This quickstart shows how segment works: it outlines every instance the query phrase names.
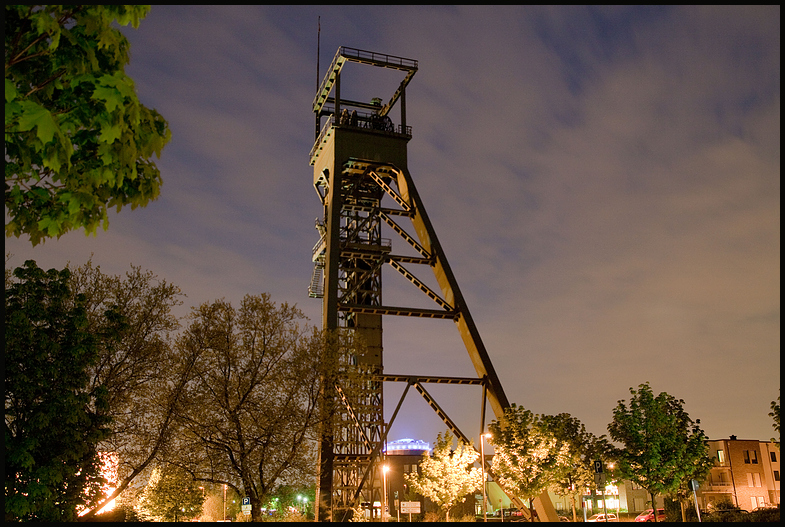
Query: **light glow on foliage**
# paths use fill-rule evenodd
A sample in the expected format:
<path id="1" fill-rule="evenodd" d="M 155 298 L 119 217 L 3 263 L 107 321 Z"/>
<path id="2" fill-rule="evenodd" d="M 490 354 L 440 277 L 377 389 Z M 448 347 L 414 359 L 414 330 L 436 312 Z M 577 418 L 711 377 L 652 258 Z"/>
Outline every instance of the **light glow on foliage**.
<path id="1" fill-rule="evenodd" d="M 483 483 L 482 469 L 472 467 L 480 454 L 470 445 L 459 442 L 456 448 L 452 448 L 454 438 L 450 432 L 438 435 L 432 455 L 423 454 L 423 458 L 419 465 L 420 474 L 404 474 L 404 478 L 414 491 L 430 499 L 445 512 L 449 520 L 449 511 L 455 504 L 463 502 L 467 495 L 482 487 Z"/>
<path id="2" fill-rule="evenodd" d="M 106 452 L 99 452 L 98 456 L 101 462 L 101 476 L 106 480 L 104 484 L 101 488 L 101 493 L 104 499 L 112 494 L 116 489 L 118 473 L 119 458 L 116 453 Z M 116 505 L 116 500 L 112 499 L 98 511 L 99 515 L 114 509 Z M 77 514 L 82 516 L 88 513 L 92 509 L 86 508 Z"/>
<path id="3" fill-rule="evenodd" d="M 492 433 L 491 442 L 495 448 L 492 469 L 500 486 L 507 492 L 522 499 L 532 499 L 555 483 L 569 465 L 570 454 L 568 443 L 557 438 L 548 428 L 541 417 L 514 405 L 506 410 L 504 417 L 499 421 L 494 421 L 489 427 Z"/>

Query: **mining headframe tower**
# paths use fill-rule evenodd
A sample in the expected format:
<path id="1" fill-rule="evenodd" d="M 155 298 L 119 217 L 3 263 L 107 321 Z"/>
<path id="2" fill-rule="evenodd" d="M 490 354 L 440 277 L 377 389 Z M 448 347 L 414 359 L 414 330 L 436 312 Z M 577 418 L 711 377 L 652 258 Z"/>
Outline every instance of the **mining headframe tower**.
<path id="1" fill-rule="evenodd" d="M 360 352 L 330 355 L 337 364 L 323 381 L 322 406 L 335 414 L 326 417 L 319 437 L 316 513 L 317 521 L 343 520 L 357 504 L 381 501 L 380 461 L 386 436 L 410 387 L 414 386 L 458 438 L 471 443 L 423 386 L 428 383 L 482 385 L 481 428 L 485 426 L 486 397 L 497 419 L 501 418 L 509 403 L 414 184 L 407 165 L 407 145 L 412 135 L 406 120 L 406 88 L 419 67 L 416 60 L 340 46 L 312 102 L 315 115 L 315 142 L 310 154 L 314 186 L 324 209 L 324 217 L 315 223 L 321 237 L 313 250 L 314 271 L 308 295 L 322 299 L 322 326 L 327 334 L 351 333 L 364 343 Z M 477 378 L 423 376 L 416 373 L 395 375 L 384 372 L 382 330 L 384 316 L 402 316 L 453 320 L 476 371 Z M 341 71 L 348 62 L 400 71 L 403 78 L 389 100 L 354 101 L 341 98 Z M 431 308 L 391 306 L 382 301 L 382 268 L 388 264 L 434 302 Z M 406 388 L 388 424 L 384 422 L 382 386 L 384 382 L 406 382 Z M 534 502 L 540 519 L 559 521 L 546 493 Z M 417 277 L 427 266 L 434 274 L 438 292 Z M 401 123 L 395 126 L 389 112 L 398 104 Z M 362 373 L 351 380 L 339 373 L 351 368 Z M 393 237 L 382 238 L 382 226 Z M 518 506 L 528 511 L 519 499 L 512 497 Z M 411 221 L 409 229 L 401 227 L 402 221 Z"/>

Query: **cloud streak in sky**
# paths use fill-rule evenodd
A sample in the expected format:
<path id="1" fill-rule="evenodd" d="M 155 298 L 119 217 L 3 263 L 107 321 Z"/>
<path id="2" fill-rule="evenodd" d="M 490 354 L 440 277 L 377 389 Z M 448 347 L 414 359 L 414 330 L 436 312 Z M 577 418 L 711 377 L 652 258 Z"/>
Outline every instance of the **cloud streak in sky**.
<path id="1" fill-rule="evenodd" d="M 174 136 L 158 163 L 164 179 L 162 198 L 146 208 L 112 217 L 109 231 L 89 239 L 77 232 L 33 249 L 16 239 L 6 240 L 15 266 L 32 257 L 43 266 L 62 267 L 68 259 L 80 264 L 92 253 L 107 272 L 123 272 L 132 261 L 181 286 L 192 305 L 223 296 L 237 303 L 245 293 L 270 292 L 277 301 L 297 302 L 318 325 L 321 304 L 305 296 L 311 272 L 310 252 L 317 237 L 312 221 L 323 213 L 312 187 L 308 155 L 314 136 L 313 101 L 316 79 L 316 19 L 321 16 L 321 73 L 341 45 L 418 59 L 420 68 L 407 90 L 407 123 L 413 127 L 408 166 L 510 400 L 539 413 L 570 412 L 596 434 L 603 434 L 617 400 L 628 398 L 628 388 L 644 382 L 684 400 L 710 437 L 772 437 L 768 403 L 779 396 L 780 48 L 779 7 L 258 7 L 155 6 L 137 31 L 130 31 L 132 63 L 129 70 L 145 103 L 158 109 L 170 124 Z M 472 375 L 468 358 L 451 322 L 385 320 L 385 362 L 395 374 L 414 364 L 428 374 Z M 346 90 L 389 98 L 400 79 L 391 71 L 367 77 L 362 68 L 347 71 Z M 446 392 L 448 410 L 470 436 L 477 436 L 479 393 Z M 392 434 L 432 440 L 442 425 L 420 411 L 396 424 Z M 402 298 L 406 285 L 384 275 L 394 299 Z M 390 390 L 387 405 L 391 409 L 401 391 Z"/>

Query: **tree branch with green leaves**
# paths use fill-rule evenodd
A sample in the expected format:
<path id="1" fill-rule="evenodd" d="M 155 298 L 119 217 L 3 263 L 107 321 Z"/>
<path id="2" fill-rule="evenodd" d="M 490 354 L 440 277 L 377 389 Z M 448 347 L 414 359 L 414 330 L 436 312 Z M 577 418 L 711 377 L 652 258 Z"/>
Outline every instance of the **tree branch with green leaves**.
<path id="1" fill-rule="evenodd" d="M 149 10 L 149 6 L 95 5 L 66 6 L 48 5 L 7 5 L 5 11 L 5 171 L 6 236 L 28 236 L 33 245 L 81 227 L 88 234 L 95 233 L 98 226 L 108 228 L 108 209 L 144 206 L 158 197 L 162 181 L 159 170 L 151 159 L 154 154 L 159 157 L 171 134 L 162 116 L 139 102 L 133 81 L 123 70 L 129 59 L 129 42 L 112 23 L 136 27 Z"/>
<path id="2" fill-rule="evenodd" d="M 700 426 L 700 420 L 693 421 L 684 409 L 684 401 L 663 392 L 655 396 L 649 384 L 645 382 L 636 389 L 630 388 L 631 397 L 628 404 L 621 399 L 613 412 L 613 421 L 608 427 L 611 438 L 622 446 L 614 449 L 613 455 L 618 462 L 622 476 L 638 484 L 651 494 L 652 507 L 656 509 L 655 500 L 657 495 L 667 495 L 677 499 L 686 497 L 690 479 L 703 481 L 710 471 L 713 461 L 708 454 L 707 438 Z"/>

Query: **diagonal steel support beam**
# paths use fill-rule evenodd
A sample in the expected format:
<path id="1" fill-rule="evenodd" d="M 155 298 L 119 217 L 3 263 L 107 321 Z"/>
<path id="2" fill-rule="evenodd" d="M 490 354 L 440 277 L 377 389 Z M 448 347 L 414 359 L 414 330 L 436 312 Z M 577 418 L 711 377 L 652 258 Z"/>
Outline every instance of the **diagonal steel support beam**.
<path id="1" fill-rule="evenodd" d="M 452 312 L 455 308 L 448 303 L 410 272 L 397 261 L 390 259 L 388 263 L 396 270 L 416 286 L 430 298 L 446 310 Z"/>
<path id="2" fill-rule="evenodd" d="M 362 427 L 348 399 L 341 388 L 337 381 L 334 386 L 350 416 L 354 422 L 362 437 L 365 447 L 369 450 L 373 449 L 370 441 Z"/>
<path id="3" fill-rule="evenodd" d="M 382 177 L 377 174 L 374 170 L 368 170 L 368 174 L 388 195 L 406 211 L 410 210 L 409 204 L 402 199 L 395 190 L 394 190 L 384 181 Z"/>
<path id="4" fill-rule="evenodd" d="M 391 417 L 390 421 L 385 428 L 385 430 L 379 442 L 372 452 L 370 459 L 372 460 L 367 467 L 359 484 L 351 503 L 352 508 L 356 507 L 365 483 L 373 466 L 373 461 L 380 454 L 381 448 L 384 444 L 386 440 L 388 432 L 391 428 L 407 394 L 412 382 L 408 382 L 406 387 Z M 347 521 L 346 515 L 350 512 L 347 510 L 344 514 L 342 521 Z"/>
<path id="5" fill-rule="evenodd" d="M 463 433 L 438 404 L 435 400 L 419 382 L 415 382 L 415 387 L 421 395 L 447 426 L 456 436 L 461 441 L 467 444 L 472 444 L 471 442 Z"/>
<path id="6" fill-rule="evenodd" d="M 431 254 L 422 245 L 391 219 L 387 213 L 380 211 L 380 217 L 397 233 L 403 238 L 416 250 L 425 258 L 431 258 Z"/>

